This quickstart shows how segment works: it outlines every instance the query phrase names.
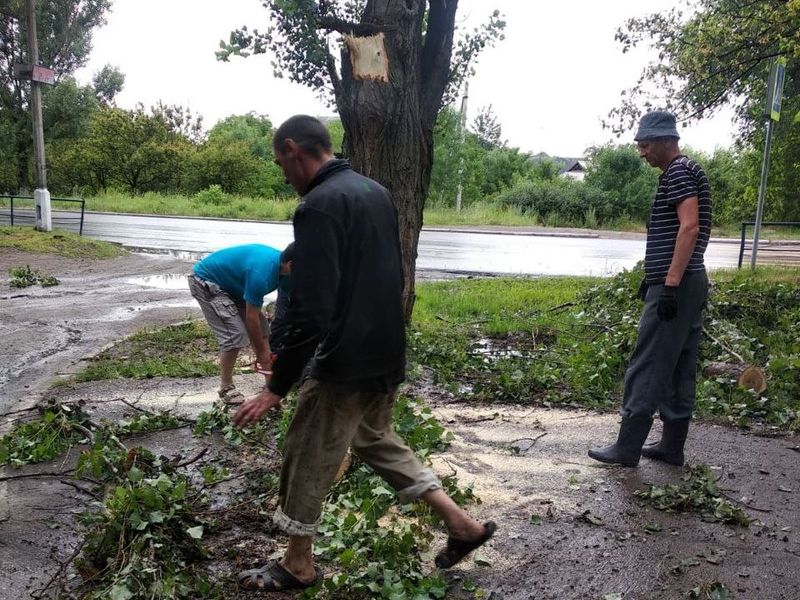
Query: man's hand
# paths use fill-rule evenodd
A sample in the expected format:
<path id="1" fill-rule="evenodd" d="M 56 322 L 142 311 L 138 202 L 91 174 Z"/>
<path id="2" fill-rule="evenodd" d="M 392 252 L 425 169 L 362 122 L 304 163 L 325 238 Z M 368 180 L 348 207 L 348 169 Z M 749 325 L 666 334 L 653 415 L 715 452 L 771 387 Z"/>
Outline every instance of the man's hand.
<path id="1" fill-rule="evenodd" d="M 256 422 L 270 409 L 281 405 L 282 398 L 270 391 L 266 389 L 245 401 L 238 409 L 233 417 L 233 422 L 236 427 L 244 427 Z"/>
<path id="2" fill-rule="evenodd" d="M 669 321 L 673 319 L 677 316 L 678 309 L 677 286 L 664 285 L 658 300 L 657 309 L 657 315 L 661 321 Z"/>

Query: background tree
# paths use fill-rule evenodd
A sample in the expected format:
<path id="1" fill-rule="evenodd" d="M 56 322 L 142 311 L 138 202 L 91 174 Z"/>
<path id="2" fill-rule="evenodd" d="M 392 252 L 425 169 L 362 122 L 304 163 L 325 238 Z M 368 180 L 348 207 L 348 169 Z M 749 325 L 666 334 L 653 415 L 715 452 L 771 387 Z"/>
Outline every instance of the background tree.
<path id="1" fill-rule="evenodd" d="M 601 190 L 606 196 L 605 205 L 599 210 L 603 216 L 618 216 L 624 214 L 639 222 L 645 222 L 649 216 L 650 206 L 657 186 L 658 172 L 639 157 L 638 150 L 632 145 L 609 145 L 593 149 L 589 153 L 589 166 L 584 181 L 585 185 Z"/>
<path id="2" fill-rule="evenodd" d="M 115 106 L 115 99 L 118 93 L 124 88 L 125 76 L 119 68 L 111 65 L 106 65 L 92 77 L 92 83 L 98 100 L 103 106 L 110 107 Z"/>
<path id="3" fill-rule="evenodd" d="M 620 134 L 632 128 L 643 110 L 655 106 L 665 107 L 676 112 L 682 121 L 704 118 L 726 104 L 734 107 L 745 149 L 763 149 L 766 84 L 770 59 L 779 56 L 787 58 L 783 113 L 775 132 L 772 162 L 767 199 L 767 214 L 784 219 L 800 219 L 800 178 L 797 167 L 800 162 L 800 36 L 800 0 L 698 0 L 685 8 L 629 20 L 617 33 L 617 38 L 623 45 L 623 52 L 643 43 L 649 43 L 658 53 L 658 60 L 646 66 L 635 86 L 623 93 L 623 102 L 609 114 L 608 125 Z M 754 216 L 758 169 L 749 174 L 745 195 L 753 199 L 749 216 Z"/>
<path id="4" fill-rule="evenodd" d="M 478 136 L 479 142 L 482 146 L 488 150 L 499 147 L 505 146 L 505 142 L 502 137 L 502 128 L 495 115 L 491 104 L 480 109 L 478 114 L 473 123 L 473 131 Z"/>
<path id="5" fill-rule="evenodd" d="M 151 191 L 168 192 L 182 188 L 188 162 L 194 149 L 190 141 L 181 132 L 176 132 L 160 112 L 149 114 L 139 107 L 132 111 L 114 108 L 97 111 L 91 122 L 88 135 L 70 146 L 61 154 L 54 157 L 54 174 L 64 186 L 87 188 L 92 191 L 104 190 L 109 187 L 118 187 L 132 194 Z"/>
<path id="6" fill-rule="evenodd" d="M 440 108 L 455 96 L 462 82 L 472 72 L 478 53 L 500 37 L 505 24 L 496 10 L 487 24 L 454 42 L 457 0 L 263 0 L 269 12 L 270 25 L 266 32 L 250 31 L 245 27 L 233 32 L 217 56 L 226 61 L 231 54 L 272 53 L 277 73 L 317 90 L 336 105 L 344 130 L 344 153 L 358 171 L 379 181 L 391 191 L 398 211 L 405 280 L 404 303 L 408 318 L 413 308 L 415 264 L 424 203 L 428 193 L 433 157 L 433 131 Z M 385 60 L 385 70 L 367 73 L 356 58 L 354 50 L 366 53 L 378 63 Z M 340 54 L 338 62 L 332 51 L 338 46 Z"/>
<path id="7" fill-rule="evenodd" d="M 25 188 L 29 186 L 30 159 L 32 152 L 31 121 L 28 108 L 29 83 L 14 79 L 12 64 L 27 62 L 27 37 L 21 24 L 22 10 L 25 3 L 15 1 L 4 3 L 0 11 L 0 111 L 3 115 L 3 124 L 0 128 L 0 147 L 13 150 L 5 150 L 13 160 L 15 167 L 15 181 L 5 183 L 8 187 Z M 36 8 L 40 63 L 55 70 L 57 82 L 85 64 L 90 52 L 93 29 L 105 23 L 105 15 L 110 6 L 110 0 L 38 0 Z"/>

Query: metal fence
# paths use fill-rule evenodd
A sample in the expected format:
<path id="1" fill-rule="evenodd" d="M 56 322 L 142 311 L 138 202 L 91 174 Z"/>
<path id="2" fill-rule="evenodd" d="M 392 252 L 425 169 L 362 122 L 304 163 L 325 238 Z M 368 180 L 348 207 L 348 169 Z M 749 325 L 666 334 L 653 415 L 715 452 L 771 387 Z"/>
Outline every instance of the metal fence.
<path id="1" fill-rule="evenodd" d="M 85 200 L 80 198 L 51 198 L 51 219 L 53 226 L 62 229 L 75 231 L 82 236 L 84 222 L 85 208 Z M 12 225 L 22 225 L 35 226 L 35 205 L 33 196 L 9 195 L 0 195 L 0 222 Z M 79 204 L 79 210 L 74 206 Z"/>
<path id="2" fill-rule="evenodd" d="M 750 221 L 750 222 L 741 222 L 741 234 L 739 255 L 738 262 L 738 268 L 742 267 L 745 250 L 746 240 L 746 232 L 748 226 L 754 226 L 756 222 Z M 800 222 L 762 222 L 762 227 L 800 227 Z"/>

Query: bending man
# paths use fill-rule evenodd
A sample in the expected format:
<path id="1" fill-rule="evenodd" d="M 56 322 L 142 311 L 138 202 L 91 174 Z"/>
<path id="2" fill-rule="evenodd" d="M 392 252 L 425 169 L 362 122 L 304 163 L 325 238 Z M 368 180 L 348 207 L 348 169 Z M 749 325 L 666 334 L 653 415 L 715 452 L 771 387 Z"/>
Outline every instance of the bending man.
<path id="1" fill-rule="evenodd" d="M 194 266 L 193 274 L 189 276 L 189 286 L 192 296 L 197 300 L 204 315 L 218 342 L 220 366 L 220 388 L 218 394 L 221 400 L 228 404 L 241 404 L 245 398 L 236 388 L 232 380 L 234 366 L 240 349 L 252 346 L 258 365 L 265 370 L 270 370 L 272 362 L 267 323 L 262 311 L 264 297 L 279 288 L 286 286 L 291 269 L 292 243 L 283 253 L 273 248 L 258 244 L 250 244 L 223 249 L 209 255 Z"/>

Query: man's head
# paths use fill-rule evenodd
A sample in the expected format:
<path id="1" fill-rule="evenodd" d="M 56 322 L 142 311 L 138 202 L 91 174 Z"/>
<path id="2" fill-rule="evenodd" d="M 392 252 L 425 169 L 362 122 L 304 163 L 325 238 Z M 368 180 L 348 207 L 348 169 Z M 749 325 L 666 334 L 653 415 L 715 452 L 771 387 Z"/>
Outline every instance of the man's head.
<path id="1" fill-rule="evenodd" d="M 331 139 L 326 127 L 316 118 L 306 115 L 297 115 L 288 119 L 278 128 L 273 137 L 273 146 L 276 162 L 282 169 L 287 181 L 299 194 L 303 194 L 321 166 L 333 157 L 331 151 L 332 146 Z"/>
<path id="2" fill-rule="evenodd" d="M 292 262 L 293 260 L 295 243 L 291 242 L 282 252 L 280 258 L 280 276 L 287 276 L 291 274 Z"/>
<path id="3" fill-rule="evenodd" d="M 639 127 L 634 139 L 637 143 L 640 157 L 644 158 L 650 165 L 665 170 L 669 164 L 680 152 L 678 144 L 679 136 L 676 125 L 676 118 L 674 114 L 664 111 L 653 111 L 646 114 L 640 119 Z"/>

